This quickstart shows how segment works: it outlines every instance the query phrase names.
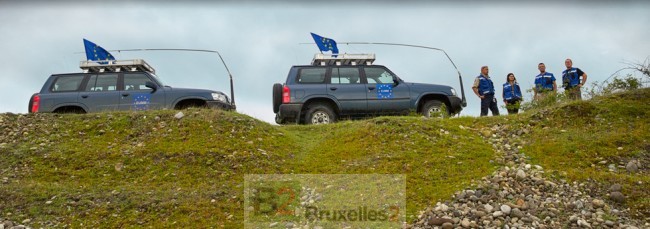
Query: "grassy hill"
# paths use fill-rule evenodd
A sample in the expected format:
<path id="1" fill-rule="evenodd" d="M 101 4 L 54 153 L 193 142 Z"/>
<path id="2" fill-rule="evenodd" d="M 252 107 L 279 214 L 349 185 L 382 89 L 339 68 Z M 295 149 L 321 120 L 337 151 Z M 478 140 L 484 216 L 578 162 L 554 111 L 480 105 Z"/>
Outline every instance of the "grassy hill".
<path id="1" fill-rule="evenodd" d="M 594 195 L 606 195 L 606 190 L 612 182 L 622 184 L 627 206 L 640 218 L 650 216 L 650 178 L 648 174 L 649 126 L 650 90 L 645 89 L 584 101 L 572 102 L 530 111 L 520 115 L 483 118 L 426 119 L 421 117 L 383 117 L 360 121 L 346 121 L 326 126 L 274 126 L 237 113 L 212 110 L 187 110 L 182 120 L 174 118 L 175 111 L 159 111 L 132 113 L 110 113 L 78 115 L 35 114 L 25 115 L 4 114 L 0 116 L 0 217 L 19 222 L 29 218 L 29 225 L 37 227 L 161 227 L 199 225 L 218 227 L 242 227 L 244 174 L 407 174 L 407 220 L 412 220 L 426 207 L 447 199 L 456 191 L 472 185 L 472 181 L 488 175 L 503 165 L 486 136 L 492 135 L 491 126 L 500 125 L 515 133 L 525 127 L 531 130 L 521 150 L 533 162 L 551 170 L 549 177 L 594 183 Z M 638 160 L 642 166 L 637 173 L 628 173 L 624 167 L 630 160 Z M 615 172 L 608 171 L 611 164 L 617 168 Z"/>

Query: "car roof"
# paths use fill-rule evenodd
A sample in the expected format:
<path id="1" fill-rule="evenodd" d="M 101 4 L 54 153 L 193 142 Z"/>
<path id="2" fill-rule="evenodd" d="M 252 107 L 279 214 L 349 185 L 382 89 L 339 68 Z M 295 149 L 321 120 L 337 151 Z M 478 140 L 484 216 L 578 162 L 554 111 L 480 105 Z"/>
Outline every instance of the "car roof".
<path id="1" fill-rule="evenodd" d="M 383 65 L 376 65 L 372 64 L 374 65 L 327 65 L 323 66 L 319 65 L 316 66 L 312 65 L 295 65 L 292 67 L 315 67 L 313 68 L 322 67 L 322 68 L 329 67 L 365 67 L 386 67 Z"/>
<path id="2" fill-rule="evenodd" d="M 82 72 L 68 73 L 59 73 L 53 74 L 50 76 L 54 76 L 71 75 L 77 75 L 96 74 L 103 74 L 128 73 L 147 73 L 151 74 L 150 72 L 144 71 L 125 71 L 121 72 L 90 72 L 86 73 Z"/>

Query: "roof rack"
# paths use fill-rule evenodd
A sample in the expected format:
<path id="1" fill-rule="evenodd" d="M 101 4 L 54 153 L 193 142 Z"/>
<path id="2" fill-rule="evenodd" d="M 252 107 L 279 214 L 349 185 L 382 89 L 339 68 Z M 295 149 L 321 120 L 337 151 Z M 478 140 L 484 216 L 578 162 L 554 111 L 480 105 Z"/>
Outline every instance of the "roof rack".
<path id="1" fill-rule="evenodd" d="M 340 65 L 357 65 L 362 64 L 371 65 L 375 60 L 375 54 L 339 54 L 335 56 L 331 54 L 326 54 L 318 53 L 315 54 L 311 64 L 315 66 Z"/>
<path id="2" fill-rule="evenodd" d="M 143 71 L 150 72 L 155 74 L 155 69 L 142 59 L 136 59 L 132 60 L 111 60 L 89 61 L 80 61 L 80 67 L 85 73 L 100 72 L 110 72 L 133 71 Z"/>

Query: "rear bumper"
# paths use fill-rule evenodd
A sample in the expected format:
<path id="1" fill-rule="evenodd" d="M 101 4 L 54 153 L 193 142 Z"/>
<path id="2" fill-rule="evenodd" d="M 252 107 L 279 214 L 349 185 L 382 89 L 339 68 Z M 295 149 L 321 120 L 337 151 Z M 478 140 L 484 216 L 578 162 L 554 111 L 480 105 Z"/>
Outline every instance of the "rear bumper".
<path id="1" fill-rule="evenodd" d="M 279 108 L 279 112 L 277 113 L 276 114 L 276 123 L 281 124 L 291 122 L 297 122 L 300 116 L 302 108 L 302 104 L 281 104 Z"/>
<path id="2" fill-rule="evenodd" d="M 206 101 L 206 103 L 209 108 L 225 110 L 235 110 L 236 108 L 235 106 L 224 102 L 218 101 Z"/>
<path id="3" fill-rule="evenodd" d="M 456 96 L 449 96 L 449 99 L 451 107 L 451 113 L 453 114 L 457 114 L 461 112 L 463 108 L 462 105 L 462 99 Z"/>

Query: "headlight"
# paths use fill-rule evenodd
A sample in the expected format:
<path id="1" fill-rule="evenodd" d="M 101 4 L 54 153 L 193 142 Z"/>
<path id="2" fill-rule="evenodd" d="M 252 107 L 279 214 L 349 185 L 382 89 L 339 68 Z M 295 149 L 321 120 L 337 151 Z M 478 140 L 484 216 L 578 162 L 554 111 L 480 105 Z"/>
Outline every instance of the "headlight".
<path id="1" fill-rule="evenodd" d="M 454 95 L 455 97 L 456 93 L 455 89 L 451 88 L 451 92 L 453 96 Z"/>
<path id="2" fill-rule="evenodd" d="M 211 94 L 213 99 L 216 100 L 226 103 L 227 103 L 227 99 L 225 95 L 218 93 L 213 93 Z"/>

